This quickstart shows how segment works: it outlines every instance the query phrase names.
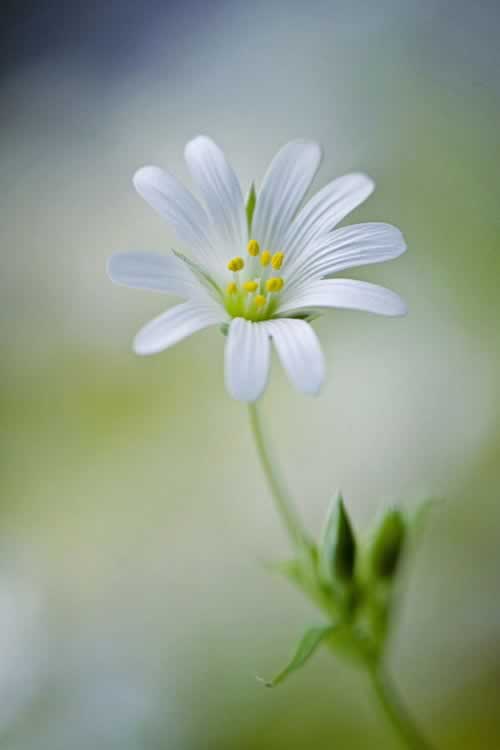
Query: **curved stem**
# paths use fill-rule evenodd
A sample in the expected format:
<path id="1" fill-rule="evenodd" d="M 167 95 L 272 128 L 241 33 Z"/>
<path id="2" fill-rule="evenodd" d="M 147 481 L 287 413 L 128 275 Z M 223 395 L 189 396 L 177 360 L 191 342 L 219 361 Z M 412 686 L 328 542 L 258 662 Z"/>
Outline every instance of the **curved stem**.
<path id="1" fill-rule="evenodd" d="M 252 403 L 248 405 L 250 424 L 258 455 L 278 512 L 289 535 L 292 545 L 302 552 L 310 553 L 312 546 L 284 482 L 280 477 L 267 445 L 257 405 Z M 378 662 L 366 662 L 373 686 L 380 705 L 389 721 L 409 750 L 433 750 L 431 745 L 423 736 L 419 728 L 406 709 L 386 674 L 381 668 Z M 333 607 L 313 590 L 305 586 L 303 581 L 298 581 L 299 587 L 330 615 Z"/>
<path id="2" fill-rule="evenodd" d="M 267 480 L 277 509 L 293 545 L 302 549 L 310 547 L 308 537 L 284 483 L 279 476 L 275 463 L 270 456 L 269 447 L 266 442 L 258 408 L 254 402 L 248 405 L 251 429 L 262 468 Z"/>
<path id="3" fill-rule="evenodd" d="M 432 750 L 432 746 L 423 736 L 419 728 L 401 701 L 387 675 L 380 667 L 372 667 L 370 671 L 373 686 L 381 707 L 389 721 L 410 750 Z"/>

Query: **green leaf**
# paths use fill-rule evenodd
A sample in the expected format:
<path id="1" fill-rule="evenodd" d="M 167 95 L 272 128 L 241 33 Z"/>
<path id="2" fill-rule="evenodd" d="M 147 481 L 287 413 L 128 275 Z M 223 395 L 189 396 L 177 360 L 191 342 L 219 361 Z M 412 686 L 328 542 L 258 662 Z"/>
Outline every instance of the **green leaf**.
<path id="1" fill-rule="evenodd" d="M 390 578 L 395 574 L 401 555 L 406 535 L 406 525 L 404 517 L 400 510 L 396 509 L 391 509 L 385 516 L 381 523 L 377 532 L 372 546 L 370 559 L 372 572 L 378 577 L 383 578 Z"/>
<path id="2" fill-rule="evenodd" d="M 200 282 L 211 294 L 216 296 L 220 301 L 222 298 L 221 291 L 217 285 L 206 271 L 199 265 L 179 251 L 172 249 L 172 251 L 176 257 L 184 263 Z"/>
<path id="3" fill-rule="evenodd" d="M 328 513 L 320 545 L 320 554 L 319 569 L 321 577 L 328 583 L 345 582 L 351 581 L 354 573 L 356 558 L 356 540 L 341 493 L 333 501 Z"/>
<path id="4" fill-rule="evenodd" d="M 248 230 L 248 235 L 250 238 L 251 234 L 253 216 L 254 212 L 257 198 L 254 183 L 252 182 L 247 198 L 246 203 L 246 214 Z"/>
<path id="5" fill-rule="evenodd" d="M 316 650 L 323 640 L 330 636 L 335 631 L 336 625 L 328 625 L 330 626 L 314 627 L 309 629 L 303 636 L 289 662 L 284 669 L 275 676 L 272 680 L 268 681 L 262 680 L 267 687 L 274 687 L 285 680 L 290 673 L 299 669 L 306 663 Z"/>

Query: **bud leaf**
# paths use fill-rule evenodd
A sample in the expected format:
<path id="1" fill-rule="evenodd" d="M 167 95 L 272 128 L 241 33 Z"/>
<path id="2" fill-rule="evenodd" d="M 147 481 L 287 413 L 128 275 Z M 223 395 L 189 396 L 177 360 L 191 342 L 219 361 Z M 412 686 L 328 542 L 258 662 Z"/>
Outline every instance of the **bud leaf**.
<path id="1" fill-rule="evenodd" d="M 334 624 L 328 626 L 312 627 L 306 632 L 297 646 L 295 651 L 287 665 L 270 681 L 262 680 L 267 687 L 274 687 L 285 680 L 290 673 L 302 667 L 308 661 L 322 641 L 333 633 L 336 627 Z"/>
<path id="2" fill-rule="evenodd" d="M 356 541 L 350 520 L 341 494 L 339 494 L 333 502 L 328 513 L 320 545 L 320 553 L 319 570 L 326 582 L 331 583 L 338 581 L 347 582 L 353 578 L 356 558 Z"/>
<path id="3" fill-rule="evenodd" d="M 391 509 L 385 516 L 380 525 L 374 540 L 371 552 L 371 567 L 373 572 L 377 577 L 384 578 L 390 578 L 395 574 L 400 558 L 406 534 L 406 524 L 402 513 L 397 509 Z"/>

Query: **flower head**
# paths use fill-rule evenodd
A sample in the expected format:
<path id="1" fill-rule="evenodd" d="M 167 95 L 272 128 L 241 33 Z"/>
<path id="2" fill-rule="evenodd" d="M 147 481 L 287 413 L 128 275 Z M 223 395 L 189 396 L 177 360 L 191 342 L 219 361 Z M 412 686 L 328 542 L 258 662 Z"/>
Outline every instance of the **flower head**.
<path id="1" fill-rule="evenodd" d="M 274 158 L 256 195 L 253 187 L 246 205 L 237 177 L 219 147 L 206 136 L 199 136 L 186 145 L 185 156 L 189 171 L 200 192 L 204 206 L 172 175 L 156 167 L 142 167 L 133 178 L 138 193 L 174 227 L 179 242 L 189 250 L 189 258 L 177 252 L 167 256 L 143 253 L 122 253 L 111 256 L 108 272 L 114 283 L 173 294 L 186 299 L 146 325 L 135 338 L 134 349 L 140 355 L 158 353 L 197 331 L 213 325 L 221 325 L 227 334 L 225 357 L 226 386 L 233 397 L 245 401 L 256 401 L 265 389 L 270 367 L 271 340 L 291 382 L 303 393 L 316 394 L 324 379 L 324 358 L 316 335 L 308 321 L 327 308 L 357 309 L 388 316 L 404 315 L 407 307 L 396 293 L 370 283 L 331 277 L 348 268 L 391 260 L 407 249 L 401 231 L 385 223 L 366 223 L 335 229 L 336 225 L 371 194 L 375 185 L 369 177 L 358 173 L 348 174 L 329 183 L 305 204 L 301 205 L 321 162 L 321 149 L 316 143 L 296 140 L 284 146 Z"/>

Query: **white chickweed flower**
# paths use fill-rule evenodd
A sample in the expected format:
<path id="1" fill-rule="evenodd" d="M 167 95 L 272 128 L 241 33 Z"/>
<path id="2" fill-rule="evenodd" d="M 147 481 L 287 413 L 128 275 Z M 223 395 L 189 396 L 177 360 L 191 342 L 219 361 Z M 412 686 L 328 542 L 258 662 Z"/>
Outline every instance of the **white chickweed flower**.
<path id="1" fill-rule="evenodd" d="M 349 268 L 390 260 L 402 254 L 407 247 L 399 229 L 384 223 L 366 223 L 335 229 L 336 225 L 372 193 L 375 183 L 362 173 L 351 173 L 332 181 L 301 207 L 321 161 L 321 147 L 315 143 L 299 140 L 288 143 L 275 156 L 256 195 L 245 204 L 239 181 L 220 148 L 207 136 L 198 136 L 187 144 L 185 152 L 186 163 L 204 202 L 204 207 L 173 175 L 153 166 L 142 167 L 134 176 L 134 184 L 139 194 L 173 226 L 179 242 L 189 250 L 190 258 L 176 252 L 168 256 L 145 253 L 122 253 L 113 255 L 109 262 L 109 277 L 118 284 L 168 293 L 186 299 L 147 324 L 135 337 L 134 350 L 142 356 L 162 351 L 209 325 L 220 325 L 227 334 L 225 350 L 225 376 L 228 392 L 236 399 L 249 402 L 257 400 L 266 388 L 270 367 L 271 341 L 292 384 L 303 393 L 316 394 L 325 378 L 323 351 L 308 320 L 329 308 L 355 309 L 388 316 L 405 315 L 406 305 L 396 293 L 367 282 L 331 277 Z"/>

